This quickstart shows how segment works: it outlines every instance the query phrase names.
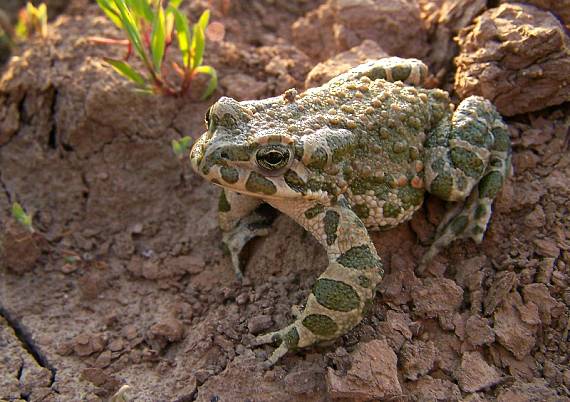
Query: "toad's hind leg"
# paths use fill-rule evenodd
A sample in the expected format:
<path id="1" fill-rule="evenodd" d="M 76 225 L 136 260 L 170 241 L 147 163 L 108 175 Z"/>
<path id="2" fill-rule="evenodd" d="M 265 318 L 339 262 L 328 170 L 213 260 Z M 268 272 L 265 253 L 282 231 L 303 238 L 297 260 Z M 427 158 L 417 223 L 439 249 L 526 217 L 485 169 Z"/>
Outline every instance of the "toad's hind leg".
<path id="1" fill-rule="evenodd" d="M 447 213 L 437 230 L 434 242 L 421 261 L 420 269 L 454 239 L 471 238 L 478 243 L 481 242 L 490 218 L 492 202 L 501 188 L 510 170 L 511 147 L 507 128 L 491 103 L 481 97 L 471 96 L 460 103 L 451 120 L 441 123 L 427 140 L 425 146 L 426 185 L 429 192 L 445 200 L 458 202 L 465 201 L 464 205 L 458 204 Z"/>
<path id="2" fill-rule="evenodd" d="M 329 82 L 358 79 L 365 76 L 373 80 L 382 79 L 386 81 L 393 82 L 401 81 L 406 84 L 414 86 L 422 86 L 428 74 L 428 68 L 421 60 L 415 59 L 405 59 L 397 57 L 389 57 L 362 64 L 335 78 Z"/>
<path id="3" fill-rule="evenodd" d="M 268 235 L 271 222 L 263 215 L 255 211 L 258 206 L 262 203 L 261 199 L 256 198 L 224 189 L 220 195 L 219 203 L 218 207 L 219 211 L 219 223 L 220 227 L 223 232 L 223 243 L 227 248 L 230 254 L 235 273 L 238 279 L 242 279 L 243 275 L 241 269 L 240 254 L 242 250 L 249 241 L 255 237 Z"/>
<path id="4" fill-rule="evenodd" d="M 268 359 L 267 364 L 272 365 L 289 350 L 306 347 L 316 343 L 335 339 L 346 333 L 361 321 L 365 307 L 374 297 L 376 285 L 380 282 L 383 274 L 382 264 L 363 224 L 345 202 L 336 205 L 326 206 L 312 202 L 293 202 L 286 200 L 271 202 L 272 205 L 292 217 L 314 235 L 327 250 L 329 265 L 316 281 L 303 310 L 298 312 L 294 322 L 283 329 L 260 336 L 255 339 L 254 344 L 259 345 L 274 342 L 280 342 L 279 346 Z"/>

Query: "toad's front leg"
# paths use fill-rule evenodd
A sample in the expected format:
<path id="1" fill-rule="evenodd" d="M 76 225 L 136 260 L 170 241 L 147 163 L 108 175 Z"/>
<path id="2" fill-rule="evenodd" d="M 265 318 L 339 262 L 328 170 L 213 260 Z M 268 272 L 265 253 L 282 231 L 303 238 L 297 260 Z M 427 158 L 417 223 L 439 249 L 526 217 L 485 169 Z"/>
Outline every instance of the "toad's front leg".
<path id="1" fill-rule="evenodd" d="M 345 202 L 327 206 L 315 202 L 283 200 L 270 203 L 275 207 L 293 218 L 315 236 L 327 250 L 329 263 L 325 271 L 319 276 L 303 309 L 293 323 L 280 330 L 257 337 L 254 342 L 255 345 L 277 342 L 281 343 L 267 361 L 268 365 L 274 364 L 291 349 L 307 347 L 316 343 L 335 339 L 346 333 L 360 322 L 363 316 L 365 307 L 374 297 L 376 287 L 383 277 L 382 263 L 364 225 Z"/>

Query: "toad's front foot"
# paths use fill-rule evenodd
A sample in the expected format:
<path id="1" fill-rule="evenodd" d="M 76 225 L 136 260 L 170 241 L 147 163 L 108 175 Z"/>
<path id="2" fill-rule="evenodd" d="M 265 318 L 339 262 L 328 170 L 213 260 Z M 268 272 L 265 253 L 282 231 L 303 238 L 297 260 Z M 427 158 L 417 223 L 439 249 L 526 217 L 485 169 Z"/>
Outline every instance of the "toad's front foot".
<path id="1" fill-rule="evenodd" d="M 223 243 L 230 255 L 237 278 L 241 281 L 243 278 L 242 268 L 240 260 L 240 256 L 241 252 L 247 243 L 254 238 L 268 235 L 271 224 L 271 220 L 261 214 L 253 213 L 241 219 L 237 225 L 232 230 L 223 233 Z"/>
<path id="2" fill-rule="evenodd" d="M 264 367 L 268 368 L 272 366 L 290 350 L 297 348 L 299 341 L 299 332 L 296 327 L 296 323 L 293 323 L 283 329 L 258 336 L 252 341 L 252 346 L 258 346 L 273 343 L 278 343 L 279 345 L 264 363 Z"/>

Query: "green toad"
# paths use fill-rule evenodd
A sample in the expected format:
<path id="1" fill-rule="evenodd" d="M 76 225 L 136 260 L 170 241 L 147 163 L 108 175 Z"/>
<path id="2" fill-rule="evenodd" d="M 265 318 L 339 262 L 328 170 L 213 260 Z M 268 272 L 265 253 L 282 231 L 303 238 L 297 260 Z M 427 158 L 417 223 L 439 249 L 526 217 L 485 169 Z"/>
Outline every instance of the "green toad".
<path id="1" fill-rule="evenodd" d="M 281 96 L 264 100 L 239 102 L 223 96 L 210 108 L 206 116 L 207 131 L 195 144 L 190 155 L 193 168 L 204 177 L 223 188 L 219 204 L 220 225 L 237 274 L 241 276 L 239 254 L 246 243 L 255 236 L 266 235 L 269 230 L 255 210 L 263 201 L 291 217 L 313 235 L 327 249 L 329 264 L 317 280 L 304 308 L 296 312 L 294 322 L 282 329 L 256 338 L 256 344 L 281 342 L 267 362 L 273 364 L 290 349 L 306 347 L 321 341 L 332 340 L 346 333 L 361 321 L 365 305 L 373 299 L 376 287 L 383 277 L 383 266 L 366 230 L 387 230 L 409 219 L 422 204 L 425 192 L 458 204 L 446 216 L 437 231 L 435 240 L 422 261 L 426 262 L 453 240 L 468 237 L 480 243 L 489 222 L 492 202 L 510 169 L 510 144 L 507 128 L 491 103 L 483 98 L 472 96 L 462 101 L 455 111 L 446 91 L 420 88 L 428 69 L 420 60 L 388 58 L 361 65 L 335 78 L 321 87 L 310 89 L 300 94 L 291 89 Z"/>

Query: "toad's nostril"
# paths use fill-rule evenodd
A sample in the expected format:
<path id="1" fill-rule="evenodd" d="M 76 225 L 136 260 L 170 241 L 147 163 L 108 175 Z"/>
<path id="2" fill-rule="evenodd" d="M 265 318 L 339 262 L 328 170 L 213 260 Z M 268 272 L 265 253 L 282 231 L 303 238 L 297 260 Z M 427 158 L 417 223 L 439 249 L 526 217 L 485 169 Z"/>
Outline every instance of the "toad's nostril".
<path id="1" fill-rule="evenodd" d="M 222 151 L 220 155 L 221 157 L 221 158 L 225 159 L 229 159 L 229 155 L 226 151 Z"/>

